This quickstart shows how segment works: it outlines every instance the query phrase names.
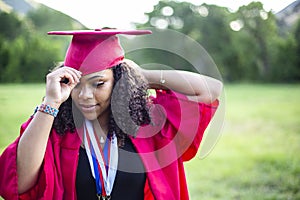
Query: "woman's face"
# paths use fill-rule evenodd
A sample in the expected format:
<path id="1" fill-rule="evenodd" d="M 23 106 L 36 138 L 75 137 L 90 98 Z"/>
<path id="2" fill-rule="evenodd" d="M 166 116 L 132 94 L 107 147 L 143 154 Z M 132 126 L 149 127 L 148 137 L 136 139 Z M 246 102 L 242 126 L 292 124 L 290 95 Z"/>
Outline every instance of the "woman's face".
<path id="1" fill-rule="evenodd" d="M 71 96 L 77 108 L 79 109 L 86 119 L 91 120 L 99 119 L 105 117 L 109 117 L 110 111 L 110 101 L 114 82 L 113 73 L 111 69 L 101 71 L 86 75 L 81 78 L 80 82 L 72 91 Z"/>

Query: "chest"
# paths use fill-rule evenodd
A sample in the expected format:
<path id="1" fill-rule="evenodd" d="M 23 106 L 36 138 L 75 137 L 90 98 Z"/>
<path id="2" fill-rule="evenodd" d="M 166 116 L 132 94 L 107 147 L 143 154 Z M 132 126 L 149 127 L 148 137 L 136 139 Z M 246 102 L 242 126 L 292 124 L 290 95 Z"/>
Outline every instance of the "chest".
<path id="1" fill-rule="evenodd" d="M 126 139 L 124 147 L 119 147 L 118 150 L 119 157 L 118 158 L 118 167 L 116 176 L 111 196 L 112 196 L 112 199 L 144 199 L 144 188 L 146 177 L 145 170 L 142 162 L 133 145 L 129 139 Z M 78 199 L 96 199 L 96 188 L 95 179 L 93 178 L 88 159 L 85 149 L 80 148 L 79 152 L 79 156 L 76 175 L 76 190 Z"/>

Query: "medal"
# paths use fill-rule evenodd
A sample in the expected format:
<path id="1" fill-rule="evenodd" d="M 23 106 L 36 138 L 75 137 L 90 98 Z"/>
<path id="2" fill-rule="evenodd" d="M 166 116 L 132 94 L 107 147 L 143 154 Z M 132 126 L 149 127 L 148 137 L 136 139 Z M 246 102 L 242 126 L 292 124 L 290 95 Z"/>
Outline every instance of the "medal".
<path id="1" fill-rule="evenodd" d="M 110 200 L 111 198 L 111 196 L 107 196 L 97 195 L 98 199 L 99 200 Z"/>
<path id="2" fill-rule="evenodd" d="M 102 141 L 97 137 L 96 133 L 93 128 L 93 125 L 91 121 L 86 120 L 84 127 L 84 143 L 88 158 L 93 177 L 95 178 L 96 186 L 97 193 L 98 199 L 106 200 L 110 200 L 110 195 L 112 191 L 116 175 L 118 162 L 118 149 L 117 138 L 114 132 L 111 138 L 107 138 L 102 151 L 101 145 Z"/>

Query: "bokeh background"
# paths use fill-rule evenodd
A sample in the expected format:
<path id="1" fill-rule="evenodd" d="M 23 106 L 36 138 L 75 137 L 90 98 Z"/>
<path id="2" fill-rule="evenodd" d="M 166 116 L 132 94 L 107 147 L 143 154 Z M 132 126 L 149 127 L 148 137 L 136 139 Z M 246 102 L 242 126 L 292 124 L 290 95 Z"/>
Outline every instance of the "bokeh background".
<path id="1" fill-rule="evenodd" d="M 219 138 L 213 150 L 204 158 L 198 155 L 195 159 L 186 163 L 186 169 L 189 189 L 192 199 L 300 199 L 300 108 L 300 1 L 292 1 L 274 10 L 259 1 L 249 2 L 233 7 L 228 4 L 196 3 L 196 1 L 147 1 L 147 10 L 139 10 L 133 15 L 131 9 L 139 2 L 129 1 L 114 5 L 104 1 L 98 4 L 78 8 L 78 13 L 86 13 L 92 6 L 96 9 L 85 15 L 87 19 L 83 19 L 53 5 L 40 3 L 36 1 L 12 0 L 0 0 L 0 152 L 18 136 L 20 126 L 32 113 L 36 105 L 40 104 L 45 91 L 45 75 L 55 66 L 55 62 L 62 61 L 70 38 L 64 37 L 47 36 L 47 31 L 58 30 L 91 29 L 102 27 L 121 28 L 125 27 L 138 28 L 151 28 L 159 30 L 169 29 L 182 33 L 198 42 L 204 48 L 214 61 L 222 77 L 224 84 L 224 99 L 226 103 L 225 116 Z M 193 71 L 192 67 L 183 59 L 176 59 L 175 55 L 147 50 L 134 55 L 136 63 L 158 63 L 175 68 Z M 98 22 L 92 23 L 97 13 L 104 10 L 110 10 L 107 14 L 107 18 L 101 18 Z M 127 19 L 129 23 L 118 24 L 108 19 Z M 69 7 L 75 6 L 69 2 Z M 127 15 L 133 17 L 128 20 Z M 142 17 L 136 14 L 143 13 Z"/>

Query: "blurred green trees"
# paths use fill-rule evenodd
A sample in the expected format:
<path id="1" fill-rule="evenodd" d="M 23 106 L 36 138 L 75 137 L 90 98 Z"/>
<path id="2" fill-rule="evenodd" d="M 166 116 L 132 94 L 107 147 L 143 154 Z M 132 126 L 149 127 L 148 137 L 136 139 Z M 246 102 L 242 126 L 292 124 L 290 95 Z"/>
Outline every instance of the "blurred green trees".
<path id="1" fill-rule="evenodd" d="M 40 6 L 39 8 L 28 13 L 26 16 L 22 17 L 13 12 L 10 13 L 0 12 L 0 27 L 2 27 L 0 31 L 0 82 L 45 82 L 45 76 L 51 68 L 55 67 L 55 62 L 62 61 L 68 42 L 68 38 L 51 36 L 53 37 L 47 36 L 47 31 L 58 30 L 66 30 L 78 28 L 82 28 L 84 27 L 69 17 L 61 13 L 48 8 L 44 6 Z"/>
<path id="2" fill-rule="evenodd" d="M 300 41 L 300 22 L 283 35 L 275 16 L 272 12 L 266 12 L 260 2 L 253 2 L 246 6 L 241 6 L 237 12 L 230 12 L 227 8 L 204 4 L 200 5 L 195 5 L 186 2 L 164 1 L 160 1 L 154 8 L 152 12 L 146 14 L 150 20 L 143 24 L 138 24 L 138 27 L 155 27 L 159 29 L 173 29 L 183 33 L 191 37 L 204 47 L 213 59 L 221 73 L 224 80 L 229 82 L 238 81 L 280 82 L 293 82 L 300 81 Z M 169 66 L 176 66 L 173 62 Z M 172 61 L 173 59 L 167 59 Z"/>
<path id="3" fill-rule="evenodd" d="M 226 8 L 208 4 L 196 5 L 187 2 L 169 1 L 160 1 L 154 8 L 152 12 L 146 13 L 148 21 L 143 24 L 135 24 L 139 28 L 154 27 L 158 29 L 170 29 L 178 31 L 192 38 L 204 47 L 216 64 L 224 80 L 228 82 L 241 81 L 274 82 L 300 82 L 300 21 L 284 32 L 278 24 L 275 15 L 271 12 L 266 12 L 260 2 L 253 2 L 246 6 L 241 6 L 237 12 L 230 11 Z M 0 82 L 39 82 L 44 81 L 45 74 L 54 66 L 55 62 L 62 61 L 70 38 L 66 37 L 46 36 L 47 31 L 58 30 L 84 29 L 83 25 L 61 13 L 41 6 L 37 9 L 32 11 L 25 16 L 21 18 L 12 12 L 8 14 L 0 11 L 0 57 Z M 148 49 L 138 55 L 146 63 L 156 62 L 175 67 L 180 66 L 181 69 L 191 70 L 190 66 L 184 59 L 180 59 L 168 52 L 163 53 L 159 50 L 153 52 Z"/>

